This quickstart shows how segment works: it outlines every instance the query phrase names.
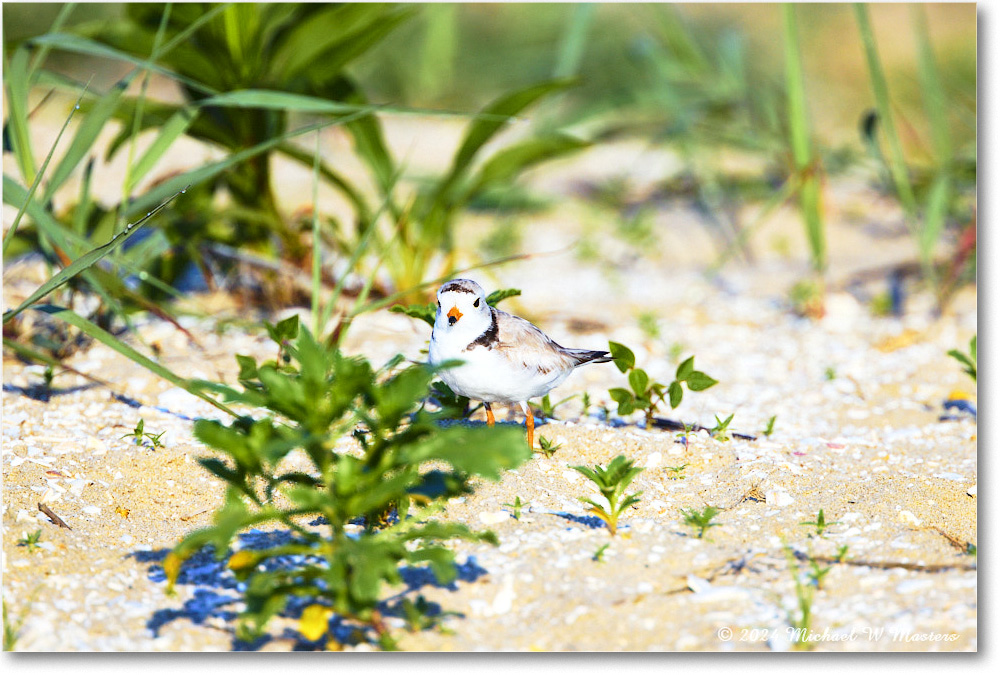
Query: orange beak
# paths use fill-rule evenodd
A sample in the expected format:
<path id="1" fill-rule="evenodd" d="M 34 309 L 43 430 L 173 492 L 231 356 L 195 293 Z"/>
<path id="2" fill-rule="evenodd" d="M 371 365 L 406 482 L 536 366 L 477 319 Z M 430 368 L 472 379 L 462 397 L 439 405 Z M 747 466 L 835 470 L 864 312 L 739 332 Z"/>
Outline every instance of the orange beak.
<path id="1" fill-rule="evenodd" d="M 449 324 L 452 325 L 458 321 L 463 315 L 458 309 L 457 306 L 453 306 L 448 312 L 447 315 L 449 318 Z"/>

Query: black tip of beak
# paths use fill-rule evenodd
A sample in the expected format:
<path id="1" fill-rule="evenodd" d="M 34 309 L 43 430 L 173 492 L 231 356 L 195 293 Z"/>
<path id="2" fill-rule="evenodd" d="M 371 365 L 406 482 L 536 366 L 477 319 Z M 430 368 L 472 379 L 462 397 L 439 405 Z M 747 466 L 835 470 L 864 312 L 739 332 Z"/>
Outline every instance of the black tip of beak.
<path id="1" fill-rule="evenodd" d="M 449 325 L 453 325 L 457 322 L 457 318 L 454 316 L 450 316 L 449 315 L 448 320 Z"/>

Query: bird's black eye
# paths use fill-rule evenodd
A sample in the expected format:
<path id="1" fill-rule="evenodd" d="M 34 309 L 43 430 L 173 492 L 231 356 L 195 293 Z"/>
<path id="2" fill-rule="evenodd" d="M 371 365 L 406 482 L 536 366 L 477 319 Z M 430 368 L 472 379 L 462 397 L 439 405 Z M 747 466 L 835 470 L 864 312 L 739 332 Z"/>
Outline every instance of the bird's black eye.
<path id="1" fill-rule="evenodd" d="M 480 305 L 480 300 L 481 299 L 477 298 L 474 303 L 474 307 L 478 308 Z"/>

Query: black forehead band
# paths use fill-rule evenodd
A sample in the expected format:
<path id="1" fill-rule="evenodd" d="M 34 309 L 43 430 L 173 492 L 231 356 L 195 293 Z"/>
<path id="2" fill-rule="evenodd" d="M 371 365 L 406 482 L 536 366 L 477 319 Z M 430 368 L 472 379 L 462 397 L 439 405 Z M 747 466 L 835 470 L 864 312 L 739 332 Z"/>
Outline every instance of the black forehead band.
<path id="1" fill-rule="evenodd" d="M 461 281 L 451 281 L 442 286 L 439 292 L 461 292 L 478 295 L 477 291 L 473 290 L 469 285 Z"/>

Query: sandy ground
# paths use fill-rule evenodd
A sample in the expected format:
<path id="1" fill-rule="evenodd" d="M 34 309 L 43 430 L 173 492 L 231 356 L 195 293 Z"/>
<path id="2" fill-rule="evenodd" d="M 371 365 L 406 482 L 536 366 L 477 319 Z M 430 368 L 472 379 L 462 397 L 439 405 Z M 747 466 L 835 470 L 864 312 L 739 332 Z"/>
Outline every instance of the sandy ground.
<path id="1" fill-rule="evenodd" d="M 602 418 L 608 387 L 626 385 L 612 364 L 583 368 L 551 395 L 553 400 L 588 391 L 593 404 L 585 416 L 576 397 L 537 431 L 562 447 L 449 504 L 445 517 L 498 533 L 500 547 L 457 543 L 461 577 L 452 587 L 438 587 L 430 575 L 411 570 L 401 592 L 422 596 L 446 610 L 445 631 L 398 632 L 405 650 L 788 650 L 797 595 L 786 547 L 797 552 L 803 572 L 810 556 L 830 570 L 813 596 L 812 648 L 833 651 L 975 651 L 978 644 L 976 559 L 964 550 L 977 540 L 977 425 L 971 417 L 942 420 L 942 403 L 957 389 L 975 397 L 975 387 L 945 351 L 966 345 L 977 328 L 975 288 L 963 289 L 944 316 L 933 318 L 927 296 L 911 295 L 901 318 L 875 318 L 855 295 L 834 289 L 823 320 L 796 318 L 783 303 L 789 285 L 805 273 L 804 263 L 767 244 L 783 237 L 797 257 L 805 249 L 792 213 L 779 213 L 755 239 L 759 257 L 754 265 L 731 264 L 713 281 L 700 272 L 716 252 L 696 214 L 683 203 L 666 205 L 654 216 L 655 247 L 642 253 L 611 234 L 602 217 L 568 200 L 524 223 L 522 248 L 535 252 L 563 251 L 473 275 L 488 289 L 515 286 L 525 293 L 504 308 L 524 314 L 566 346 L 600 348 L 610 339 L 630 345 L 652 376 L 669 380 L 678 358 L 695 353 L 697 366 L 721 382 L 709 391 L 689 395 L 667 418 L 710 426 L 734 412 L 732 430 L 758 436 L 756 440 L 717 441 L 704 432 L 688 436 L 642 428 L 637 419 Z M 10 620 L 20 625 L 16 650 L 233 650 L 231 611 L 238 609 L 230 573 L 209 561 L 168 597 L 158 561 L 186 532 L 207 524 L 223 493 L 194 460 L 209 453 L 191 436 L 192 417 L 216 415 L 214 409 L 98 345 L 69 359 L 72 368 L 101 377 L 140 406 L 130 405 L 71 373 L 59 375 L 48 402 L 29 396 L 42 371 L 5 358 L 3 377 L 3 597 Z M 912 258 L 912 245 L 899 228 L 899 214 L 856 178 L 831 186 L 831 286 L 860 269 Z M 201 348 L 167 323 L 139 319 L 144 342 L 159 344 L 163 362 L 183 376 L 236 381 L 234 354 L 271 355 L 267 338 L 232 327 L 216 332 L 208 321 L 184 319 Z M 543 194 L 566 195 L 580 180 L 625 173 L 637 191 L 669 158 L 626 143 L 598 149 L 534 175 L 532 185 Z M 587 516 L 579 499 L 594 492 L 571 465 L 605 463 L 622 452 L 645 468 L 633 485 L 644 493 L 614 538 Z M 353 326 L 346 348 L 379 363 L 398 353 L 420 360 L 430 329 L 405 317 L 384 312 L 364 317 Z M 683 523 L 680 510 L 711 504 L 723 509 L 704 539 Z M 264 650 L 295 648 L 294 619 L 276 619 Z M 28 270 L 12 268 L 4 276 L 5 306 L 34 286 Z M 470 252 L 494 225 L 481 216 L 468 217 L 459 245 Z M 123 438 L 141 419 L 165 444 L 154 450 Z M 585 237 L 597 241 L 598 259 L 581 260 L 564 250 Z M 655 315 L 661 333 L 654 338 L 638 327 L 640 313 Z M 821 508 L 831 525 L 822 539 L 807 525 Z M 37 509 L 42 501 L 73 529 L 59 528 Z M 41 540 L 33 552 L 17 541 L 40 527 Z M 515 519 L 509 505 L 517 497 L 531 505 Z M 759 435 L 772 414 L 778 416 L 771 437 Z M 237 312 L 215 297 L 219 317 Z M 291 208 L 309 198 L 293 192 L 286 197 Z M 845 545 L 844 562 L 830 562 Z"/>

